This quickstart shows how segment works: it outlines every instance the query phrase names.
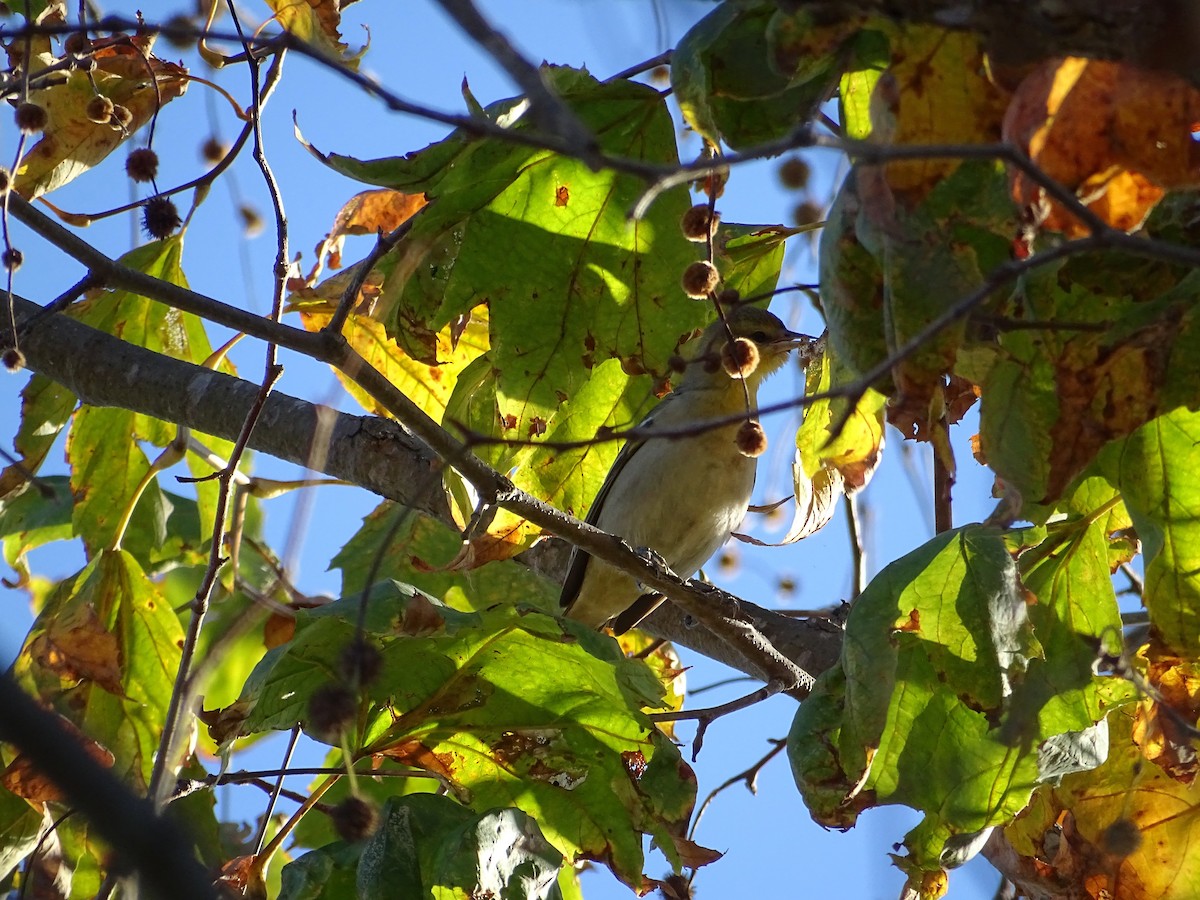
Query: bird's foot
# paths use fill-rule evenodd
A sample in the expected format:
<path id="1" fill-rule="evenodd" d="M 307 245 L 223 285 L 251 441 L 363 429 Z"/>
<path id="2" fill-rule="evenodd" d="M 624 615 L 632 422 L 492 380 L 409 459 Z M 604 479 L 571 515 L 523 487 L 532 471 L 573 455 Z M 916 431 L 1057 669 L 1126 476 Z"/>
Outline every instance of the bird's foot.
<path id="1" fill-rule="evenodd" d="M 660 576 L 664 576 L 672 570 L 663 556 L 652 548 L 644 546 L 633 548 L 635 553 L 647 561 L 657 569 Z M 638 585 L 640 590 L 653 590 L 639 580 Z"/>

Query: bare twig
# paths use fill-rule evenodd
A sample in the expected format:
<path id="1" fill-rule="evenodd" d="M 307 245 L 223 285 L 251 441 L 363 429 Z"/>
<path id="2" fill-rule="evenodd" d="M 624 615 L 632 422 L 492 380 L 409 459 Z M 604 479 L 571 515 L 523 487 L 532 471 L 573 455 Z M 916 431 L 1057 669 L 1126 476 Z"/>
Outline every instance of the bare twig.
<path id="1" fill-rule="evenodd" d="M 867 582 L 867 560 L 861 528 L 857 492 L 844 494 L 844 506 L 847 518 L 847 523 L 851 554 L 852 564 L 851 600 L 856 599 L 861 593 Z"/>
<path id="2" fill-rule="evenodd" d="M 294 725 L 288 743 L 273 790 L 270 794 L 267 806 L 262 815 L 260 827 L 255 843 L 255 854 L 260 853 L 264 845 L 269 822 L 283 787 L 283 782 L 286 776 L 285 772 L 289 765 L 299 737 L 301 732 L 300 725 Z"/>
<path id="3" fill-rule="evenodd" d="M 507 38 L 487 21 L 470 0 L 437 0 L 438 5 L 509 74 L 530 100 L 534 117 L 549 134 L 559 136 L 567 145 L 575 148 L 571 155 L 598 169 L 604 165 L 603 158 L 598 152 L 596 138 L 567 105 L 546 84 L 539 69 L 521 55 Z"/>
<path id="4" fill-rule="evenodd" d="M 751 794 L 757 794 L 757 779 L 763 768 L 773 759 L 787 747 L 787 739 L 767 739 L 773 747 L 766 754 L 742 771 L 732 776 L 710 791 L 697 809 L 688 833 L 689 839 L 694 839 L 701 820 L 708 807 L 717 796 L 735 784 L 744 783 Z"/>
<path id="5" fill-rule="evenodd" d="M 698 724 L 692 747 L 692 760 L 695 761 L 703 745 L 704 736 L 710 724 L 720 717 L 748 708 L 794 686 L 772 680 L 762 687 L 749 694 L 731 701 L 708 708 L 652 713 L 647 717 L 656 722 L 695 720 Z"/>

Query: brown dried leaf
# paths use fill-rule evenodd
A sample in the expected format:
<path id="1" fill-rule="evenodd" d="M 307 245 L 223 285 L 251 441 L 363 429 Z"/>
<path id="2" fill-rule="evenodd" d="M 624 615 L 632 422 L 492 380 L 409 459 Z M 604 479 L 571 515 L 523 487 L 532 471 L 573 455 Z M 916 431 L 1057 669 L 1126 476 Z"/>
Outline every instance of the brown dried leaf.
<path id="1" fill-rule="evenodd" d="M 361 192 L 346 202 L 335 217 L 331 230 L 316 247 L 317 264 L 306 280 L 310 287 L 320 275 L 323 261 L 327 260 L 331 269 L 341 268 L 341 256 L 346 236 L 387 233 L 392 231 L 426 205 L 425 194 L 408 194 L 388 189 L 378 189 Z"/>
<path id="2" fill-rule="evenodd" d="M 34 803 L 57 802 L 64 800 L 65 796 L 56 783 L 43 774 L 26 754 L 21 753 L 13 760 L 0 777 L 0 784 L 14 794 Z M 114 755 L 106 748 L 86 735 L 76 726 L 66 718 L 59 716 L 59 723 L 87 753 L 91 758 L 106 768 L 114 766 Z"/>
<path id="3" fill-rule="evenodd" d="M 15 188 L 28 200 L 60 187 L 97 165 L 130 136 L 148 122 L 159 108 L 184 93 L 187 85 L 187 70 L 178 64 L 167 62 L 148 53 L 149 39 L 142 40 L 145 51 L 127 36 L 121 36 L 95 52 L 96 69 L 91 73 L 95 86 L 84 71 L 73 71 L 65 81 L 30 93 L 30 100 L 46 108 L 49 121 L 40 139 L 25 156 L 15 178 Z M 85 114 L 86 105 L 96 96 L 96 90 L 132 113 L 132 123 L 124 130 L 117 125 L 93 123 Z"/>
<path id="4" fill-rule="evenodd" d="M 216 882 L 222 896 L 244 897 L 253 900 L 265 900 L 267 892 L 261 866 L 256 855 L 234 857 L 225 863 Z"/>
<path id="5" fill-rule="evenodd" d="M 341 40 L 340 27 L 341 8 L 343 4 L 340 0 L 266 0 L 275 12 L 275 19 L 290 33 L 306 41 L 324 53 L 354 68 L 365 51 L 365 47 L 354 53 L 349 53 L 347 45 Z"/>
<path id="6" fill-rule="evenodd" d="M 86 679 L 94 682 L 108 692 L 118 696 L 124 696 L 119 644 L 117 637 L 104 627 L 91 605 L 80 605 L 52 620 L 47 630 L 38 635 L 30 644 L 29 653 L 42 667 L 59 675 L 64 681 L 76 683 Z"/>

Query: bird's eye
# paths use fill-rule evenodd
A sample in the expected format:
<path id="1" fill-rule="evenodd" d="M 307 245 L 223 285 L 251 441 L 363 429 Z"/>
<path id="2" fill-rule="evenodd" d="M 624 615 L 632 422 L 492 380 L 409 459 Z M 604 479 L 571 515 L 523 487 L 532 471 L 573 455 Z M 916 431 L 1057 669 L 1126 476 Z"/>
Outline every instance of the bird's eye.
<path id="1" fill-rule="evenodd" d="M 768 342 L 769 338 L 766 332 L 760 330 L 753 332 L 750 336 L 753 341 L 760 344 Z"/>

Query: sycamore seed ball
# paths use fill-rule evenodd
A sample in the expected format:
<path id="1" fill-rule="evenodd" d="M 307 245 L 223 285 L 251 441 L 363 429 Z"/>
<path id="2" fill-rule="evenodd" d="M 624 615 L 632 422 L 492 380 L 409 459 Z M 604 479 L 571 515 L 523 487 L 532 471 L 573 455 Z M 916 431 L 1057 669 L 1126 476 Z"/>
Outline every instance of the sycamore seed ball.
<path id="1" fill-rule="evenodd" d="M 720 282 L 720 276 L 715 266 L 706 261 L 698 261 L 691 264 L 685 269 L 681 281 L 682 288 L 687 296 L 693 299 L 705 299 L 713 292 Z"/>
<path id="2" fill-rule="evenodd" d="M 1139 849 L 1143 841 L 1143 835 L 1135 822 L 1128 818 L 1122 818 L 1115 821 L 1105 829 L 1102 835 L 1102 845 L 1109 853 L 1121 857 L 1128 857 Z"/>
<path id="3" fill-rule="evenodd" d="M 126 172 L 131 179 L 136 182 L 150 182 L 157 176 L 158 162 L 158 154 L 152 149 L 147 147 L 133 150 L 126 159 Z"/>
<path id="4" fill-rule="evenodd" d="M 721 354 L 721 365 L 731 378 L 744 379 L 755 371 L 760 360 L 759 350 L 753 341 L 743 337 L 739 337 L 731 342 L 726 342 L 723 346 Z"/>
<path id="5" fill-rule="evenodd" d="M 13 272 L 17 271 L 23 263 L 23 255 L 22 251 L 14 247 L 9 247 L 0 254 L 0 264 L 6 270 Z"/>
<path id="6" fill-rule="evenodd" d="M 681 219 L 680 225 L 682 233 L 689 241 L 698 242 L 705 242 L 715 234 L 720 217 L 708 204 L 697 204 L 685 212 Z"/>
<path id="7" fill-rule="evenodd" d="M 20 349 L 13 347 L 9 347 L 3 351 L 2 361 L 6 370 L 13 373 L 18 372 L 24 368 L 26 360 L 24 354 Z"/>
<path id="8" fill-rule="evenodd" d="M 342 684 L 329 683 L 315 690 L 309 698 L 307 714 L 306 730 L 316 738 L 328 741 L 336 741 L 345 730 L 352 724 L 357 713 L 357 698 L 351 690 Z"/>
<path id="9" fill-rule="evenodd" d="M 25 102 L 18 105 L 14 114 L 16 126 L 25 133 L 30 134 L 44 130 L 48 122 L 48 115 L 44 107 L 32 102 Z"/>
<path id="10" fill-rule="evenodd" d="M 330 811 L 331 821 L 337 834 L 348 843 L 363 840 L 374 832 L 378 824 L 378 814 L 374 805 L 363 798 L 356 796 L 349 796 Z"/>
<path id="11" fill-rule="evenodd" d="M 114 104 L 108 97 L 99 95 L 92 98 L 85 107 L 85 113 L 88 119 L 97 124 L 109 124 L 113 118 Z"/>
<path id="12" fill-rule="evenodd" d="M 785 188 L 792 190 L 801 190 L 807 187 L 812 170 L 806 160 L 799 156 L 792 156 L 785 160 L 779 165 L 778 174 L 780 181 Z"/>
<path id="13" fill-rule="evenodd" d="M 739 427 L 735 440 L 738 449 L 745 457 L 756 458 L 762 455 L 767 447 L 767 439 L 761 425 L 756 421 L 748 420 Z"/>
<path id="14" fill-rule="evenodd" d="M 167 197 L 159 195 L 151 198 L 146 203 L 143 210 L 143 228 L 150 237 L 161 240 L 170 236 L 182 223 L 177 209 L 174 203 Z"/>
<path id="15" fill-rule="evenodd" d="M 114 104 L 112 111 L 112 121 L 123 130 L 128 130 L 133 123 L 133 113 L 125 106 L 118 104 Z"/>

